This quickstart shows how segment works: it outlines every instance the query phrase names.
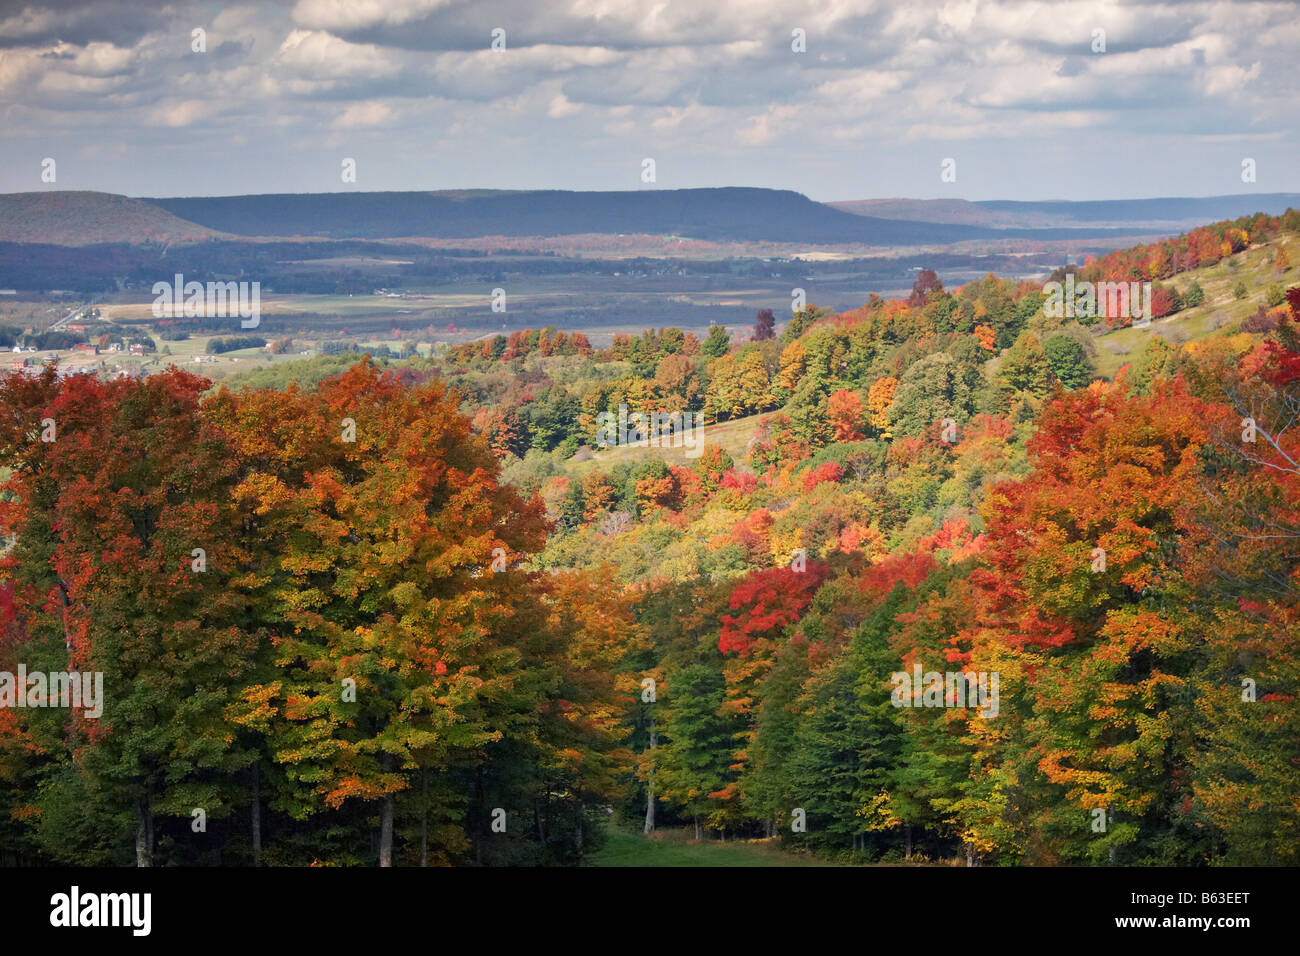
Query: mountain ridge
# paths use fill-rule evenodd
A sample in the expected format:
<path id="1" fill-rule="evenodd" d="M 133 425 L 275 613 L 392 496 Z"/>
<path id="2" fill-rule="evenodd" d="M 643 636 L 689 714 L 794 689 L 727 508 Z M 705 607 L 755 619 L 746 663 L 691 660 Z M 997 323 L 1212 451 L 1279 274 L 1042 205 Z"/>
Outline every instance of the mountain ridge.
<path id="1" fill-rule="evenodd" d="M 849 244 L 884 247 L 947 245 L 964 241 L 1012 239 L 1047 241 L 1174 233 L 1197 222 L 1300 207 L 1300 194 L 1245 194 L 1218 197 L 1044 202 L 886 199 L 819 203 L 795 191 L 748 187 L 602 191 L 469 189 L 432 191 L 285 193 L 216 197 L 132 197 L 89 191 L 44 191 L 0 195 L 0 242 L 82 246 L 103 243 L 190 243 L 216 239 L 371 240 L 554 237 L 581 235 L 660 235 L 714 241 Z"/>
<path id="2" fill-rule="evenodd" d="M 888 245 L 941 244 L 987 238 L 1039 238 L 1036 232 L 995 231 L 985 227 L 858 216 L 816 202 L 797 192 L 749 187 L 721 187 L 700 189 L 603 191 L 538 190 L 454 195 L 426 191 L 263 195 L 240 197 L 144 199 L 182 219 L 236 235 L 305 235 L 355 239 L 387 239 L 416 237 L 465 238 L 492 235 L 521 237 L 590 234 L 661 234 L 711 240 L 770 241 Z M 1085 230 L 1040 238 L 1084 238 L 1099 233 Z"/>
<path id="3" fill-rule="evenodd" d="M 1087 226 L 1180 232 L 1208 221 L 1220 221 L 1260 212 L 1277 215 L 1289 207 L 1300 207 L 1300 193 L 1243 193 L 1204 197 L 1157 197 L 1141 199 L 1094 200 L 992 200 L 883 198 L 827 202 L 830 207 L 856 215 L 900 219 L 911 221 L 972 225 L 998 228 L 1026 228 L 1043 229 Z"/>

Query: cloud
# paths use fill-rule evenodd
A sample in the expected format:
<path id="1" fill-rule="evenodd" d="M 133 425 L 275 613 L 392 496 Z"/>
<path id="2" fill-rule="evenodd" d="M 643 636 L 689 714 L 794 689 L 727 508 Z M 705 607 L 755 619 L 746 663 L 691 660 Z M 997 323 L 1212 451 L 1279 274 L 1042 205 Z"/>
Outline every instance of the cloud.
<path id="1" fill-rule="evenodd" d="M 369 101 L 351 104 L 332 124 L 337 129 L 351 129 L 386 125 L 395 115 L 394 110 L 386 104 L 378 102 Z"/>
<path id="2" fill-rule="evenodd" d="M 206 104 L 202 102 L 193 100 L 188 100 L 160 106 L 153 109 L 149 115 L 155 125 L 170 127 L 185 127 L 193 125 L 201 119 L 207 111 Z"/>
<path id="3" fill-rule="evenodd" d="M 79 48 L 65 43 L 58 44 L 56 48 L 43 55 L 63 60 L 61 67 L 69 72 L 91 76 L 110 76 L 128 71 L 136 57 L 133 51 L 105 42 L 93 42 Z"/>
<path id="4" fill-rule="evenodd" d="M 551 99 L 547 109 L 547 116 L 558 119 L 576 115 L 582 112 L 582 107 L 568 100 L 564 94 L 560 93 Z"/>
<path id="5" fill-rule="evenodd" d="M 1225 191 L 1196 185 L 1233 158 L 1191 155 L 1191 139 L 1210 136 L 1228 153 L 1234 137 L 1272 144 L 1271 170 L 1299 169 L 1300 107 L 1295 98 L 1300 23 L 1286 3 L 951 0 L 902 4 L 880 0 L 712 0 L 707 4 L 653 0 L 339 0 L 215 3 L 194 0 L 46 0 L 0 13 L 0 110 L 7 124 L 0 158 L 26 169 L 30 151 L 93 139 L 144 150 L 152 129 L 204 125 L 217 143 L 248 143 L 277 153 L 260 164 L 214 164 L 214 174 L 230 182 L 188 191 L 265 191 L 237 177 L 312 165 L 344 129 L 351 148 L 382 150 L 394 169 L 434 170 L 465 185 L 497 185 L 477 177 L 501 174 L 515 186 L 504 143 L 537 159 L 516 167 L 538 185 L 621 184 L 628 156 L 655 155 L 680 181 L 718 182 L 749 169 L 780 170 L 782 182 L 817 191 L 835 168 L 844 189 L 857 182 L 863 155 L 901 183 L 924 181 L 945 143 L 1024 158 L 1020 168 L 1033 170 L 1036 155 L 1092 176 L 1105 141 L 1136 151 L 1159 183 L 1159 165 L 1185 176 L 1183 191 Z M 183 151 L 214 150 L 198 142 L 170 146 L 165 158 L 143 151 L 128 176 L 184 175 Z M 1006 196 L 1024 183 L 991 162 L 987 188 Z M 189 33 L 200 25 L 207 31 L 208 53 L 192 52 Z M 805 31 L 806 53 L 790 49 L 795 28 Z M 492 30 L 505 30 L 505 51 L 491 50 Z M 1105 30 L 1106 53 L 1091 50 L 1096 30 Z M 1074 155 L 1058 147 L 1068 137 L 1081 138 Z M 1057 170 L 1042 168 L 1039 179 L 1050 183 Z"/>
<path id="6" fill-rule="evenodd" d="M 354 44 L 322 31 L 295 29 L 284 39 L 270 64 L 271 68 L 281 73 L 319 81 L 346 78 L 360 78 L 371 79 L 393 75 L 399 68 L 392 57 L 379 47 L 369 44 Z"/>
<path id="7" fill-rule="evenodd" d="M 293 22 L 309 28 L 341 33 L 363 30 L 379 26 L 397 26 L 422 19 L 437 10 L 454 5 L 457 0 L 299 0 L 292 10 Z"/>

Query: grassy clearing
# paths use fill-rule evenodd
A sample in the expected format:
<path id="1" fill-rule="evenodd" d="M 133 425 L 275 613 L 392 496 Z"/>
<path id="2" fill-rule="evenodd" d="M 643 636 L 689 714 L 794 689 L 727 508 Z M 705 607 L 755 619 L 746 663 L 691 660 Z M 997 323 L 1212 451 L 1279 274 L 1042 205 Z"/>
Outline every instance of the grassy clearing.
<path id="1" fill-rule="evenodd" d="M 1169 318 L 1154 321 L 1145 329 L 1126 328 L 1098 337 L 1095 364 L 1098 375 L 1111 379 L 1121 366 L 1139 358 L 1150 335 L 1159 335 L 1177 344 L 1204 338 L 1225 327 L 1235 325 L 1256 311 L 1263 302 L 1266 288 L 1277 281 L 1287 288 L 1300 282 L 1300 267 L 1293 266 L 1279 277 L 1272 268 L 1279 243 L 1275 242 L 1245 250 L 1214 265 L 1179 274 L 1164 283 L 1185 291 L 1194 279 L 1206 293 L 1202 305 L 1180 311 Z M 1288 239 L 1280 243 L 1293 263 L 1300 257 L 1300 240 Z M 1232 290 L 1238 281 L 1244 282 L 1248 292 L 1244 299 L 1235 299 Z"/>
<path id="2" fill-rule="evenodd" d="M 607 832 L 605 844 L 600 851 L 589 858 L 589 865 L 603 867 L 790 867 L 830 865 L 807 854 L 782 851 L 774 840 L 732 841 L 707 840 L 695 842 L 688 831 L 659 830 L 653 839 L 611 824 Z"/>
<path id="3" fill-rule="evenodd" d="M 670 465 L 692 467 L 699 457 L 686 457 L 687 448 L 679 447 L 650 447 L 629 445 L 595 451 L 591 457 L 582 460 L 570 459 L 563 464 L 568 477 L 580 477 L 594 469 L 607 471 L 620 464 L 641 462 L 654 457 L 661 458 Z M 694 452 L 711 445 L 719 445 L 739 464 L 746 459 L 749 446 L 757 431 L 762 418 L 771 412 L 712 424 L 704 424 L 701 429 L 701 443 Z"/>

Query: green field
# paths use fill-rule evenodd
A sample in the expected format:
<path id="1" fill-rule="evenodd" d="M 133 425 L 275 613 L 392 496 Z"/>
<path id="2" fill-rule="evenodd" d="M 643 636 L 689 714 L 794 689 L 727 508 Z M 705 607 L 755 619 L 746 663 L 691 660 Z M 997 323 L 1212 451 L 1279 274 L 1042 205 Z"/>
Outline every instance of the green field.
<path id="1" fill-rule="evenodd" d="M 774 840 L 735 840 L 724 842 L 714 839 L 695 842 L 685 830 L 658 830 L 653 838 L 648 838 L 638 831 L 630 831 L 611 824 L 607 832 L 605 845 L 588 859 L 588 865 L 603 867 L 760 867 L 823 866 L 830 865 L 807 854 L 781 850 Z"/>
<path id="2" fill-rule="evenodd" d="M 598 450 L 590 457 L 582 460 L 570 459 L 562 464 L 568 477 L 579 477 L 596 468 L 609 469 L 621 464 L 640 462 L 652 458 L 660 458 L 669 464 L 690 467 L 699 457 L 687 458 L 685 448 L 668 446 L 630 445 Z M 769 412 L 701 426 L 701 443 L 694 451 L 713 445 L 721 446 L 738 464 L 746 459 L 750 443 L 756 434 L 761 420 L 774 412 Z"/>

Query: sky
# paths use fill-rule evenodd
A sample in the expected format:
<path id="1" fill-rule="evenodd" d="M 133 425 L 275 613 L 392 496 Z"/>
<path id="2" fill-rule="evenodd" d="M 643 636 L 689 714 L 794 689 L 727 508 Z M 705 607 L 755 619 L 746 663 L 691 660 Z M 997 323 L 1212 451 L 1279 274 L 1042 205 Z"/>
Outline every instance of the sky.
<path id="1" fill-rule="evenodd" d="M 711 186 L 791 188 L 820 201 L 891 197 L 989 199 L 1094 199 L 1300 191 L 1300 7 L 1286 2 L 884 2 L 857 0 L 308 0 L 250 3 L 55 0 L 40 5 L 0 0 L 0 192 L 87 188 L 136 196 L 479 188 L 652 189 Z M 1254 182 L 1242 182 L 1246 159 L 1253 160 Z M 646 159 L 654 160 L 654 182 L 645 182 Z"/>

